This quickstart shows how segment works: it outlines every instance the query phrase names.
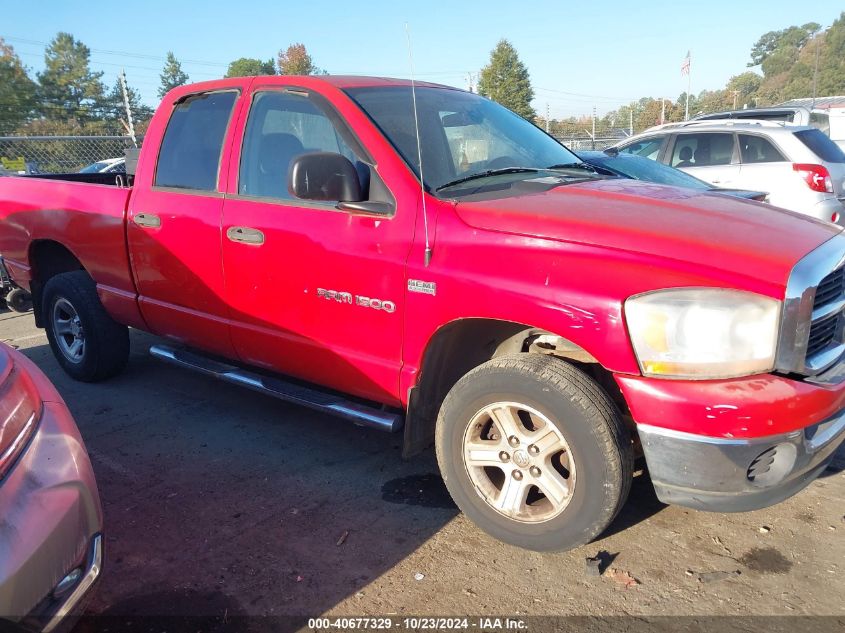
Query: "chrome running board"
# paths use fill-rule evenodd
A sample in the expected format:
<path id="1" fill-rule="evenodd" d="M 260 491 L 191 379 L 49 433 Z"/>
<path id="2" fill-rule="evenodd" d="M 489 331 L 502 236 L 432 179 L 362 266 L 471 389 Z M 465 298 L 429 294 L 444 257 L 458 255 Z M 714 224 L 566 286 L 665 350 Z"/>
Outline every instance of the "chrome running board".
<path id="1" fill-rule="evenodd" d="M 399 414 L 381 410 L 377 408 L 350 401 L 336 395 L 285 381 L 278 378 L 264 376 L 224 363 L 210 359 L 193 352 L 162 345 L 155 345 L 150 347 L 150 355 L 175 365 L 193 370 L 232 384 L 242 386 L 282 400 L 347 419 L 359 425 L 387 432 L 397 432 L 403 427 L 403 417 Z"/>

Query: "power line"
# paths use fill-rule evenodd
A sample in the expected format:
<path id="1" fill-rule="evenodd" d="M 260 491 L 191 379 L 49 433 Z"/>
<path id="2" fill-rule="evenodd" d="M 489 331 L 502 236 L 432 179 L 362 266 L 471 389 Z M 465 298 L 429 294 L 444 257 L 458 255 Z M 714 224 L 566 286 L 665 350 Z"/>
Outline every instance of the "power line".
<path id="1" fill-rule="evenodd" d="M 570 92 L 560 90 L 541 87 L 536 87 L 535 85 L 534 89 L 537 90 L 577 97 L 584 97 L 592 100 L 595 99 L 625 102 L 637 101 L 638 98 L 611 97 Z"/>
<path id="2" fill-rule="evenodd" d="M 160 73 L 162 68 L 133 65 L 114 62 L 106 62 L 93 58 L 89 58 L 89 62 L 96 65 L 117 67 L 122 68 L 127 68 L 139 70 L 145 70 L 153 72 Z M 191 71 L 193 75 L 217 78 L 221 78 L 222 74 L 216 73 L 201 72 Z M 17 54 L 21 56 L 36 57 L 43 57 L 43 54 L 34 52 L 24 51 L 16 51 Z"/>
<path id="3" fill-rule="evenodd" d="M 101 54 L 136 58 L 160 61 L 167 61 L 166 57 L 149 54 L 90 48 L 89 46 L 89 51 Z M 5 41 L 16 42 L 45 46 L 49 46 L 51 42 L 47 42 L 31 39 L 0 35 Z M 228 67 L 229 63 L 189 59 L 182 59 L 181 62 L 202 65 Z"/>

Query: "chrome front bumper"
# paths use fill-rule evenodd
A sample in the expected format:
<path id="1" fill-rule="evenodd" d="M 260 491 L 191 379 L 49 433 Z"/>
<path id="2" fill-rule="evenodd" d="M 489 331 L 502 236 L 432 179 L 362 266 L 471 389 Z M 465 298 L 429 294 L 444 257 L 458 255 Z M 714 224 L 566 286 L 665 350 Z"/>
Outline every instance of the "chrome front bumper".
<path id="1" fill-rule="evenodd" d="M 845 439 L 845 409 L 825 421 L 787 434 L 749 439 L 736 439 L 707 437 L 641 424 L 638 429 L 650 475 L 658 498 L 664 502 L 708 511 L 727 512 L 749 511 L 779 503 L 800 491 L 824 471 Z"/>

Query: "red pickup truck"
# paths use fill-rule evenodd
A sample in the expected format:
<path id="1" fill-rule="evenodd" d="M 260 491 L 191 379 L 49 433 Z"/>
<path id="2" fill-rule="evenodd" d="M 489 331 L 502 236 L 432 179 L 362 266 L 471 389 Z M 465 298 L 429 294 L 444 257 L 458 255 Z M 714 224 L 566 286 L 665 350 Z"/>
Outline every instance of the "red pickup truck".
<path id="1" fill-rule="evenodd" d="M 436 85 L 375 78 L 290 76 L 230 79 L 181 87 L 168 94 L 151 122 L 134 176 L 104 174 L 0 179 L 0 248 L 14 281 L 32 291 L 38 325 L 45 327 L 57 360 L 73 378 L 94 382 L 117 374 L 127 362 L 131 326 L 175 341 L 151 348 L 154 355 L 236 384 L 389 431 L 403 430 L 406 456 L 435 444 L 442 475 L 458 506 L 484 529 L 504 541 L 535 550 L 565 549 L 590 541 L 608 526 L 627 498 L 637 457 L 643 456 L 660 500 L 706 510 L 742 511 L 777 503 L 800 490 L 822 472 L 845 437 L 845 236 L 833 225 L 753 202 L 598 175 L 564 147 L 518 115 L 475 94 Z"/>

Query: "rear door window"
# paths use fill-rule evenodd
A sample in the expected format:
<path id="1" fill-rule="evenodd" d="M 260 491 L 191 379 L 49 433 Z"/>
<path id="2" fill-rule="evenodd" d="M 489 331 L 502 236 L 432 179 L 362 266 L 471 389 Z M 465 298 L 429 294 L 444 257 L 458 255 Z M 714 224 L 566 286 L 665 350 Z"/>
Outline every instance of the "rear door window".
<path id="1" fill-rule="evenodd" d="M 628 145 L 620 150 L 620 152 L 644 157 L 653 160 L 657 160 L 661 148 L 664 141 L 665 137 L 649 137 Z"/>
<path id="2" fill-rule="evenodd" d="M 786 160 L 779 150 L 767 139 L 759 136 L 739 134 L 738 137 L 742 164 L 759 163 L 782 162 Z"/>
<path id="3" fill-rule="evenodd" d="M 732 163 L 734 144 L 733 134 L 728 133 L 696 133 L 692 134 L 679 134 L 676 139 L 672 153 L 671 166 L 679 168 L 684 168 L 728 165 Z"/>
<path id="4" fill-rule="evenodd" d="M 808 129 L 794 132 L 794 135 L 810 150 L 823 161 L 828 162 L 845 162 L 845 154 L 840 147 L 830 140 L 831 139 L 818 129 Z"/>
<path id="5" fill-rule="evenodd" d="M 154 186 L 207 191 L 216 191 L 223 142 L 238 93 L 234 91 L 195 94 L 184 99 L 175 106 L 161 144 Z"/>

